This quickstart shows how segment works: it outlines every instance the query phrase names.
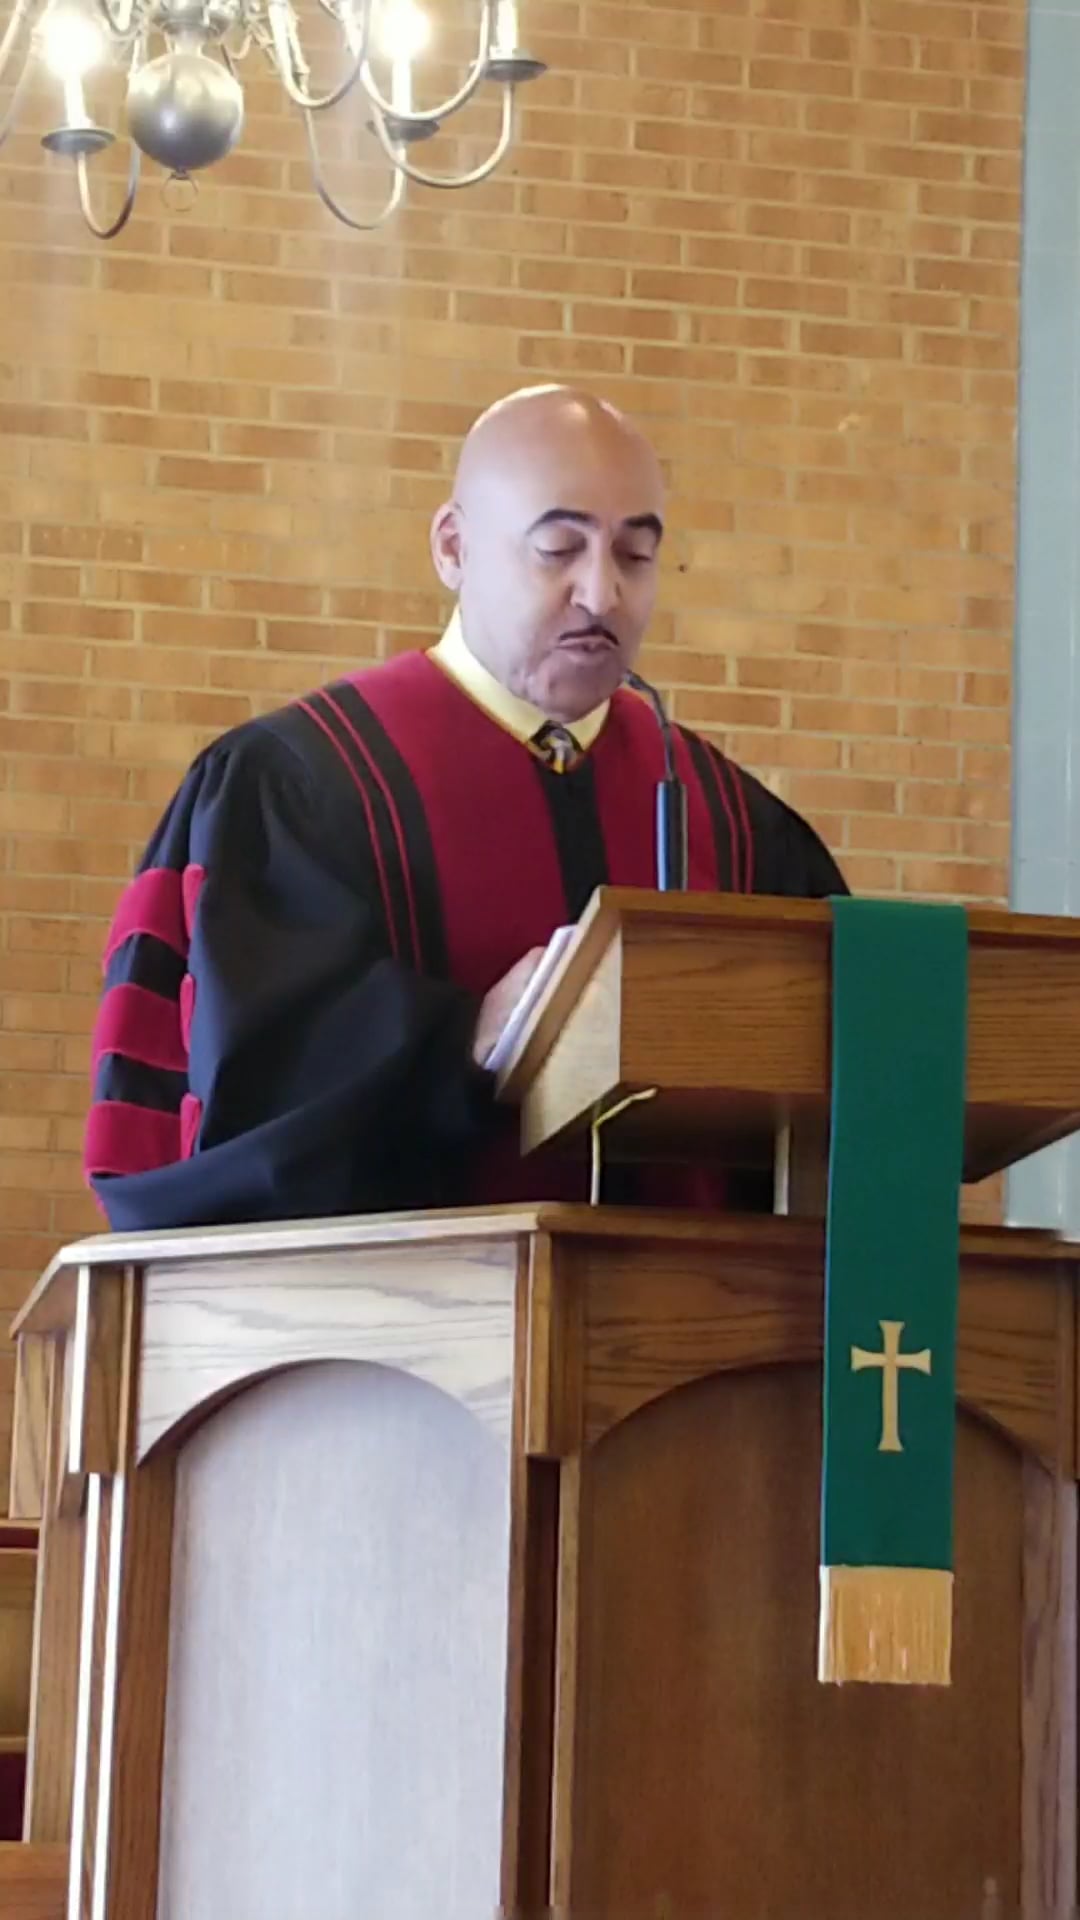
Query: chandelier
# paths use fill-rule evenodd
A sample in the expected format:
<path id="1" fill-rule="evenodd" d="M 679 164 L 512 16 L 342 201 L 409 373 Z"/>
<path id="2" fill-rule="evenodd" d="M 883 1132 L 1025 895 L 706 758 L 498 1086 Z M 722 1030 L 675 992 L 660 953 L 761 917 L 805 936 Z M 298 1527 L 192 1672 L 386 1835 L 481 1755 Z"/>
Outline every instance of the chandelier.
<path id="1" fill-rule="evenodd" d="M 244 97 L 238 72 L 247 57 L 265 59 L 304 120 L 316 193 L 335 218 L 356 231 L 375 230 L 399 208 L 407 181 L 444 190 L 471 187 L 488 177 L 503 160 L 513 137 L 515 88 L 546 70 L 519 45 L 518 0 L 482 0 L 478 42 L 471 66 L 458 90 L 433 108 L 418 109 L 414 95 L 414 64 L 430 38 L 429 21 L 412 0 L 317 0 L 336 26 L 342 72 L 328 92 L 314 92 L 294 0 L 97 0 L 94 12 L 69 0 L 17 0 L 0 44 L 0 85 L 21 52 L 22 64 L 0 123 L 0 147 L 12 131 L 31 77 L 44 67 L 62 86 L 63 119 L 41 138 L 45 149 L 74 160 L 81 210 L 93 234 L 107 241 L 123 230 L 134 206 L 144 154 L 181 182 L 221 160 L 239 141 L 244 121 Z M 350 97 L 361 102 L 361 114 L 389 169 L 387 199 L 371 217 L 358 217 L 344 207 L 327 185 L 318 150 L 316 118 Z M 127 76 L 124 115 L 132 149 L 126 189 L 118 215 L 105 222 L 93 210 L 88 161 L 114 143 L 117 134 L 95 123 L 87 109 L 84 81 L 89 71 L 106 61 Z M 412 152 L 465 106 L 486 82 L 501 88 L 501 124 L 492 153 L 472 169 L 457 175 L 432 173 L 417 165 Z M 375 65 L 388 69 L 389 96 L 376 79 Z"/>

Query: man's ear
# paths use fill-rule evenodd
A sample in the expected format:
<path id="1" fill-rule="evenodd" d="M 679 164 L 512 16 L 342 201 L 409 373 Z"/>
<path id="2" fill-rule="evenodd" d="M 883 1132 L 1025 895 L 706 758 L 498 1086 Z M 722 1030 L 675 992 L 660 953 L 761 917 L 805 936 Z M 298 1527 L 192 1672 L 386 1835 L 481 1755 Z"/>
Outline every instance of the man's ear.
<path id="1" fill-rule="evenodd" d="M 452 592 L 457 593 L 462 581 L 464 565 L 464 535 L 462 511 L 455 501 L 449 501 L 437 511 L 432 522 L 430 540 L 434 567 L 442 584 Z"/>

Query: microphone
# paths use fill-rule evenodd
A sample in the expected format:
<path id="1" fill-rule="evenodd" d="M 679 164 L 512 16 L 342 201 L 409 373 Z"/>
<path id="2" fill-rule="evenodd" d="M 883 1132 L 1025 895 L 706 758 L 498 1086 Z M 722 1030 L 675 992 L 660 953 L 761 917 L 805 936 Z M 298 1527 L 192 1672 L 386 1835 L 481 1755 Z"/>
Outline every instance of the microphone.
<path id="1" fill-rule="evenodd" d="M 672 727 L 659 692 L 632 669 L 626 676 L 626 684 L 647 697 L 653 709 L 661 734 L 664 753 L 664 776 L 656 789 L 656 844 L 657 888 L 662 891 L 688 889 L 688 842 L 686 789 L 676 770 Z"/>

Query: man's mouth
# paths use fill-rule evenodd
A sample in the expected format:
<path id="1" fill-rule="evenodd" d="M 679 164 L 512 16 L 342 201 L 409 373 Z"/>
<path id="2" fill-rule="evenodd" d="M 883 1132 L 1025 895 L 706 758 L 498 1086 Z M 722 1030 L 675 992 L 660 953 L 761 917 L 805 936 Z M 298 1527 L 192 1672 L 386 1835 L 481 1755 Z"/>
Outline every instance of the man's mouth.
<path id="1" fill-rule="evenodd" d="M 588 629 L 562 634 L 559 647 L 587 653 L 601 654 L 619 648 L 616 636 L 603 626 L 595 626 Z"/>

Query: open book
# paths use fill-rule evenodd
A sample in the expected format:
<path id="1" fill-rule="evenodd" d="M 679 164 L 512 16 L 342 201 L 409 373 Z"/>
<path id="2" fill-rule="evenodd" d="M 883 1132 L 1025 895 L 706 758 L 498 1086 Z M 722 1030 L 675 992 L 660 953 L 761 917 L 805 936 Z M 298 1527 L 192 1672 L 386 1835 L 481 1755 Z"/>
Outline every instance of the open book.
<path id="1" fill-rule="evenodd" d="M 522 1033 L 536 1006 L 542 997 L 566 946 L 577 929 L 574 925 L 559 927 L 551 937 L 537 968 L 528 985 L 513 1009 L 495 1045 L 485 1061 L 486 1069 L 498 1073 L 510 1058 Z"/>

